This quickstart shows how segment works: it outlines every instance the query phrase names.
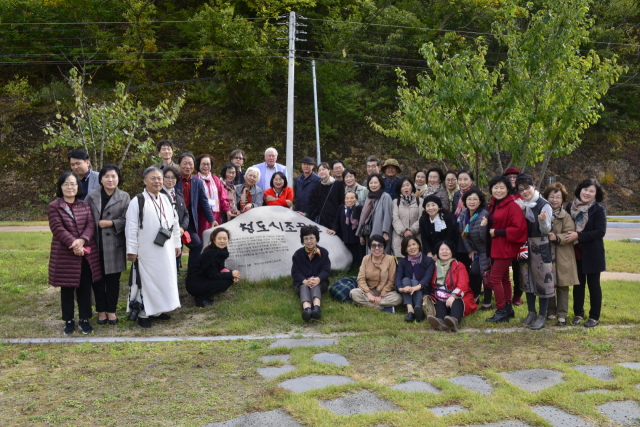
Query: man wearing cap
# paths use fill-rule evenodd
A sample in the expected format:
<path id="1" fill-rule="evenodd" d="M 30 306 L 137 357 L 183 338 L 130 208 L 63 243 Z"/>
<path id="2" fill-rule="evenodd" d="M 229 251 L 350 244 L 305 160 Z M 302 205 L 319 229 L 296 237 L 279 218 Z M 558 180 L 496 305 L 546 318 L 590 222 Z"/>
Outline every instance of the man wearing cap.
<path id="1" fill-rule="evenodd" d="M 318 175 L 313 172 L 315 162 L 313 158 L 309 157 L 304 157 L 301 161 L 303 173 L 294 179 L 294 196 L 295 208 L 298 213 L 305 215 L 308 205 L 308 203 L 312 190 L 321 179 Z M 315 218 L 317 212 L 313 212 L 310 218 Z"/>
<path id="2" fill-rule="evenodd" d="M 522 305 L 522 296 L 523 292 L 520 286 L 520 274 L 518 274 L 520 266 L 518 260 L 514 260 L 512 263 L 513 277 L 513 285 L 514 287 L 512 301 L 513 305 L 518 306 Z M 518 191 L 517 187 L 515 183 L 517 178 L 520 173 L 519 169 L 514 167 L 510 167 L 504 172 L 503 176 L 507 177 L 511 183 L 512 187 L 509 194 L 514 196 L 517 200 L 521 200 L 522 197 Z"/>
<path id="3" fill-rule="evenodd" d="M 392 201 L 398 198 L 398 196 L 395 192 L 395 187 L 398 180 L 398 176 L 401 171 L 399 163 L 394 159 L 387 159 L 383 164 L 381 168 L 382 173 L 385 175 L 385 187 L 384 191 L 392 197 Z"/>

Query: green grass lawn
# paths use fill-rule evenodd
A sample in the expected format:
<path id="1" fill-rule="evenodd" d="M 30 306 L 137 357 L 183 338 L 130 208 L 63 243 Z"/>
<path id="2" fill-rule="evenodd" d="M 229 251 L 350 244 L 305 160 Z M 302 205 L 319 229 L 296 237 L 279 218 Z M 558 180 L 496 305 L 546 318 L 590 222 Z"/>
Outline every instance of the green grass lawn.
<path id="1" fill-rule="evenodd" d="M 0 221 L 0 227 L 9 226 L 47 226 L 49 225 L 48 221 Z"/>
<path id="2" fill-rule="evenodd" d="M 225 421 L 248 413 L 283 408 L 306 426 L 329 427 L 339 426 L 366 427 L 382 425 L 397 426 L 434 426 L 481 424 L 517 419 L 533 426 L 550 426 L 530 410 L 533 406 L 552 405 L 579 416 L 595 425 L 611 426 L 595 407 L 608 401 L 640 400 L 640 371 L 620 367 L 616 364 L 640 360 L 640 326 L 606 329 L 567 328 L 558 333 L 528 331 L 511 333 L 445 334 L 424 330 L 387 332 L 378 331 L 343 337 L 331 348 L 268 349 L 270 341 L 197 342 L 40 345 L 10 345 L 0 343 L 0 387 L 3 409 L 0 413 L 0 425 L 29 426 L 33 425 L 116 426 L 199 426 L 210 422 Z M 358 390 L 368 390 L 398 406 L 402 410 L 341 417 L 322 407 L 318 401 L 339 397 Z M 563 374 L 564 382 L 538 393 L 527 392 L 507 382 L 499 373 L 530 368 L 555 369 Z M 294 395 L 277 386 L 277 382 L 310 374 L 347 375 L 354 383 Z M 288 353 L 296 370 L 269 381 L 259 375 L 255 368 L 284 363 L 280 362 L 263 363 L 259 356 Z M 496 388 L 489 397 L 453 385 L 445 379 L 468 374 L 481 375 Z M 593 379 L 570 368 L 581 363 L 611 366 L 616 379 L 606 382 Z M 389 386 L 408 381 L 427 381 L 441 390 L 442 394 L 410 393 L 393 390 Z M 351 366 L 341 367 L 314 362 L 311 356 L 324 351 L 342 354 L 350 361 Z M 457 403 L 470 411 L 438 419 L 427 408 Z M 591 389 L 608 389 L 610 393 L 578 394 Z"/>
<path id="3" fill-rule="evenodd" d="M 179 279 L 179 289 L 182 307 L 172 312 L 173 320 L 164 324 L 155 324 L 151 330 L 143 331 L 132 322 L 125 321 L 128 286 L 128 272 L 122 275 L 120 298 L 117 311 L 121 321 L 117 327 L 96 325 L 96 335 L 104 336 L 195 335 L 213 335 L 302 333 L 368 332 L 374 325 L 376 330 L 392 332 L 425 330 L 427 323 L 408 324 L 403 321 L 406 310 L 401 307 L 395 315 L 335 301 L 327 295 L 323 300 L 323 317 L 321 321 L 308 324 L 301 319 L 299 300 L 293 289 L 290 279 L 284 278 L 253 283 L 242 281 L 232 287 L 228 292 L 216 297 L 214 305 L 206 309 L 197 308 L 184 287 L 184 270 Z M 47 285 L 50 233 L 23 233 L 1 232 L 0 240 L 0 336 L 13 338 L 61 336 L 63 325 L 60 316 L 59 291 Z M 603 324 L 633 324 L 640 323 L 637 307 L 640 302 L 640 296 L 637 291 L 640 282 L 608 281 L 603 283 L 603 311 L 601 320 Z M 606 242 L 609 267 L 616 264 L 633 266 L 634 251 L 640 250 L 640 245 L 620 242 Z M 519 326 L 519 320 L 527 315 L 526 305 L 516 308 L 516 320 L 508 324 L 491 325 L 484 322 L 492 313 L 479 311 L 464 319 L 462 326 L 474 328 L 505 328 Z M 336 272 L 331 279 L 331 283 L 344 275 L 356 273 Z M 187 256 L 183 260 L 186 267 Z"/>

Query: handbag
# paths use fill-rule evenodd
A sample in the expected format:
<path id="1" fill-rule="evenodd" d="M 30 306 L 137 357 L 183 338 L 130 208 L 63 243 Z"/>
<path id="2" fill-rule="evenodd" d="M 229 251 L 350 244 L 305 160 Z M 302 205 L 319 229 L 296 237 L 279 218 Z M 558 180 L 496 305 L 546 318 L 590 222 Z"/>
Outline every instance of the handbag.
<path id="1" fill-rule="evenodd" d="M 489 261 L 489 265 L 488 269 L 482 272 L 483 287 L 485 290 L 490 289 L 492 289 L 490 283 L 491 263 L 491 261 Z"/>
<path id="2" fill-rule="evenodd" d="M 362 232 L 362 236 L 366 239 L 370 236 L 372 232 L 372 228 L 373 218 L 375 214 L 375 209 L 376 205 L 375 204 L 372 212 L 367 221 L 363 226 Z"/>
<path id="3" fill-rule="evenodd" d="M 424 315 L 425 318 L 430 315 L 435 317 L 436 315 L 435 307 L 432 299 L 430 295 L 424 295 L 423 298 L 423 303 L 422 307 Z"/>

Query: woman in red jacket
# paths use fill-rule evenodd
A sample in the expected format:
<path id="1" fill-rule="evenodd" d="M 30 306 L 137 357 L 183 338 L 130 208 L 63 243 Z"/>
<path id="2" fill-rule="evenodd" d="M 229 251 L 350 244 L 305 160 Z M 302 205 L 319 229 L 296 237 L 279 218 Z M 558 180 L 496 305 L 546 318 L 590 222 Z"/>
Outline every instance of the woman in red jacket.
<path id="1" fill-rule="evenodd" d="M 52 234 L 49 269 L 49 284 L 56 287 L 61 287 L 61 300 L 62 318 L 66 322 L 64 331 L 65 335 L 75 332 L 74 311 L 74 293 L 78 303 L 79 319 L 79 328 L 85 335 L 94 332 L 88 320 L 92 317 L 91 298 L 91 290 L 93 282 L 101 281 L 102 277 L 99 256 L 94 239 L 94 221 L 89 203 L 79 199 L 83 194 L 83 188 L 77 175 L 72 172 L 65 172 L 58 180 L 56 193 L 59 198 L 48 205 L 48 216 L 49 224 Z"/>
<path id="2" fill-rule="evenodd" d="M 264 192 L 265 206 L 282 206 L 286 208 L 292 208 L 294 195 L 292 187 L 288 187 L 286 175 L 281 172 L 275 172 L 271 179 L 270 188 Z"/>
<path id="3" fill-rule="evenodd" d="M 469 277 L 465 266 L 460 262 L 454 259 L 452 249 L 455 245 L 451 242 L 443 241 L 438 244 L 436 248 L 438 258 L 431 284 L 431 298 L 435 305 L 436 317 L 428 315 L 427 320 L 435 329 L 450 332 L 457 332 L 462 317 L 467 316 L 478 309 L 474 299 L 474 295 L 469 286 Z"/>
<path id="4" fill-rule="evenodd" d="M 489 215 L 482 220 L 481 226 L 487 226 L 487 253 L 491 256 L 490 286 L 494 293 L 496 301 L 496 313 L 490 318 L 485 320 L 489 322 L 508 322 L 515 314 L 512 307 L 512 290 L 509 272 L 509 267 L 518 254 L 519 248 L 527 242 L 528 229 L 525 217 L 514 196 L 509 194 L 511 187 L 509 179 L 503 176 L 496 176 L 490 181 L 489 188 L 493 198 L 489 207 Z"/>

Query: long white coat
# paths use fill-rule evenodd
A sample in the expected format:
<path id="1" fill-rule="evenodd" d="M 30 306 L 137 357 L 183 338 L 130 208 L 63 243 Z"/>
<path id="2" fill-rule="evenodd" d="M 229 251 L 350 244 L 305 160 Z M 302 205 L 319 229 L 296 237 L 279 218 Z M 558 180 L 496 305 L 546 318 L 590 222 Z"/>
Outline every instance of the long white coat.
<path id="1" fill-rule="evenodd" d="M 140 313 L 140 317 L 146 317 L 168 312 L 180 307 L 177 280 L 175 249 L 181 247 L 179 223 L 178 217 L 169 199 L 161 192 L 155 202 L 164 207 L 165 218 L 161 216 L 163 225 L 169 228 L 173 226 L 172 238 L 166 241 L 163 247 L 153 244 L 160 228 L 158 212 L 151 197 L 155 197 L 144 191 L 145 199 L 143 221 L 143 228 L 139 229 L 139 209 L 137 197 L 132 198 L 127 211 L 125 229 L 127 254 L 137 254 L 138 264 L 142 288 L 142 300 L 145 310 Z M 130 297 L 139 299 L 136 286 L 132 286 Z M 127 303 L 127 311 L 131 310 Z"/>

